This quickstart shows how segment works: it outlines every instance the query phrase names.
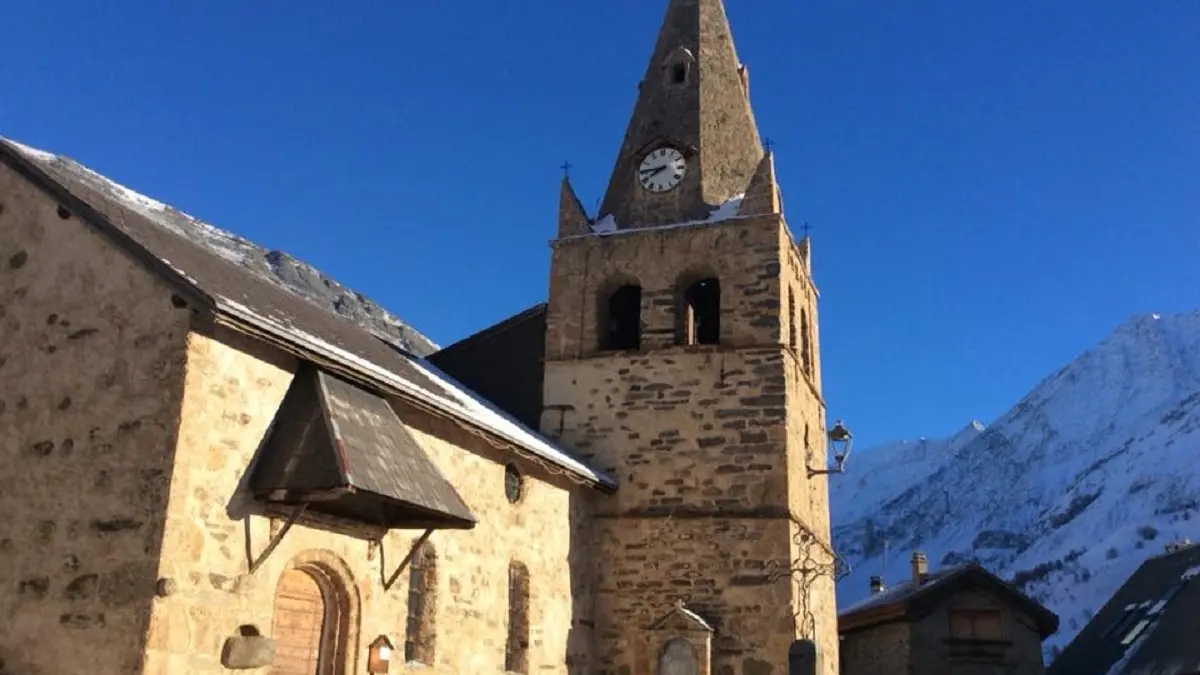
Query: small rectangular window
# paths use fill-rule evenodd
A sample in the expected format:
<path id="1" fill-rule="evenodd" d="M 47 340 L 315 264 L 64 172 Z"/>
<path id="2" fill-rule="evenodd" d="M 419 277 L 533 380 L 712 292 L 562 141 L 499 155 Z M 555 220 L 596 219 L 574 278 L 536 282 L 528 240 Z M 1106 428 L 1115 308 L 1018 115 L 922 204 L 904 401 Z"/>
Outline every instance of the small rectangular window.
<path id="1" fill-rule="evenodd" d="M 1119 634 L 1126 627 L 1131 623 L 1130 619 L 1132 618 L 1137 607 L 1136 605 L 1132 605 L 1126 607 L 1121 615 L 1105 633 L 1103 637 L 1107 639 Z"/>
<path id="2" fill-rule="evenodd" d="M 1121 641 L 1120 645 L 1127 646 L 1133 642 L 1146 628 L 1150 623 L 1150 619 L 1143 619 L 1136 624 L 1133 629 L 1129 631 Z"/>
<path id="3" fill-rule="evenodd" d="M 968 640 L 991 640 L 996 641 L 1003 640 L 1003 626 L 1001 610 L 996 609 L 950 609 L 951 637 L 955 639 Z"/>

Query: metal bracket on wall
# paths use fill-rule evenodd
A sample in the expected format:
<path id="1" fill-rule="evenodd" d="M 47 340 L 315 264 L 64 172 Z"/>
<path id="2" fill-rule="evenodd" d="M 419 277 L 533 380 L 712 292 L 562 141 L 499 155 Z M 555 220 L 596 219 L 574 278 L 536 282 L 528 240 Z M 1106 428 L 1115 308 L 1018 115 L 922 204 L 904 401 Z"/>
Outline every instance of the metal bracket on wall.
<path id="1" fill-rule="evenodd" d="M 281 528 L 277 532 L 273 532 L 267 546 L 258 557 L 254 558 L 251 552 L 251 541 L 249 520 L 247 518 L 246 529 L 246 551 L 249 562 L 249 572 L 252 576 L 280 544 L 283 538 L 306 509 L 309 503 L 305 502 L 294 507 Z"/>
<path id="2" fill-rule="evenodd" d="M 378 543 L 380 554 L 380 565 L 381 579 L 385 592 L 391 589 L 403 570 L 407 567 L 423 545 L 433 533 L 434 529 L 427 529 L 413 544 L 404 559 L 400 562 L 395 570 L 390 577 L 386 576 L 386 555 L 381 538 Z"/>

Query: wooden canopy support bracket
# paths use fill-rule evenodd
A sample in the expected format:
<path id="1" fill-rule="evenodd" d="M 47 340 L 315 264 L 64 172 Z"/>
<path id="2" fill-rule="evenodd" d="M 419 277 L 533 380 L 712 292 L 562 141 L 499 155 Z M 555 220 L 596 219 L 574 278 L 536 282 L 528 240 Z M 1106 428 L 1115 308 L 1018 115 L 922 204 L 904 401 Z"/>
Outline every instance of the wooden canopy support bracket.
<path id="1" fill-rule="evenodd" d="M 274 551 L 297 520 L 304 512 L 308 505 L 307 501 L 295 506 L 280 529 L 272 534 L 267 546 L 258 557 L 254 558 L 251 552 L 249 520 L 247 523 L 247 557 L 249 561 L 249 572 L 252 576 Z"/>
<path id="2" fill-rule="evenodd" d="M 380 554 L 380 565 L 381 579 L 385 592 L 391 589 L 403 570 L 409 565 L 411 561 L 435 530 L 431 529 L 427 529 L 413 544 L 405 558 L 399 564 L 390 577 L 386 576 L 386 556 L 381 538 L 378 543 Z"/>

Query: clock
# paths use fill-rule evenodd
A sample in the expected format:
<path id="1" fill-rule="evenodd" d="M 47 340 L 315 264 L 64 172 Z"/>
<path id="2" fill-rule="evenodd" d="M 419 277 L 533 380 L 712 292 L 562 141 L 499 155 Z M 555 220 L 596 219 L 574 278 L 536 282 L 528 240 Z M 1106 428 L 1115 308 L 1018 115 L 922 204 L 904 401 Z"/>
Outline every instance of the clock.
<path id="1" fill-rule="evenodd" d="M 668 191 L 676 187 L 686 175 L 687 167 L 686 161 L 681 152 L 675 148 L 663 147 L 655 150 L 646 155 L 639 167 L 638 174 L 638 180 L 642 187 L 649 191 L 659 193 Z"/>

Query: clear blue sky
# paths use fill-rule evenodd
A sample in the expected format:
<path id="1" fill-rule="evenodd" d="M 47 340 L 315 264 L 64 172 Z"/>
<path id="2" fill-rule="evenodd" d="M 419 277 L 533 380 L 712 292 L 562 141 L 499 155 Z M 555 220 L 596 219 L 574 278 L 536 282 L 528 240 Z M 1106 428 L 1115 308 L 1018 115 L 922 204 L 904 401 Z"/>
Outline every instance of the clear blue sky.
<path id="1" fill-rule="evenodd" d="M 790 224 L 812 223 L 821 308 L 821 343 L 830 415 L 845 418 L 863 443 L 953 432 L 973 418 L 990 422 L 1042 378 L 1134 313 L 1200 309 L 1200 2 L 1185 0 L 1047 2 L 1040 0 L 905 1 L 727 0 L 741 58 L 751 66 L 752 98 L 762 132 L 774 141 Z M 96 2 L 0 2 L 6 55 L 0 59 L 0 134 L 73 157 L 120 182 L 271 247 L 285 249 L 381 302 L 440 343 L 448 343 L 544 299 L 561 163 L 569 158 L 583 201 L 592 207 L 603 192 L 666 0 L 291 2 Z"/>

